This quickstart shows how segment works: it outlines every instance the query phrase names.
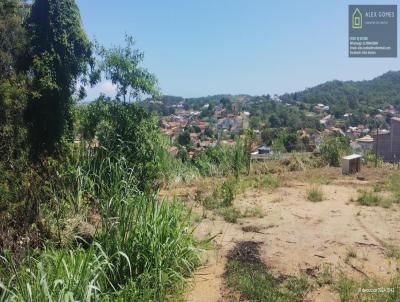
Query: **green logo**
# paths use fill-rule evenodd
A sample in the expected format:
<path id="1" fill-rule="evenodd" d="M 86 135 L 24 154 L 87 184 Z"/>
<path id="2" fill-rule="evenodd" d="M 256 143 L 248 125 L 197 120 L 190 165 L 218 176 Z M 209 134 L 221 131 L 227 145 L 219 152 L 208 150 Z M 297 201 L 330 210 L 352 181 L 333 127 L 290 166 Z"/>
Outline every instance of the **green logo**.
<path id="1" fill-rule="evenodd" d="M 353 13 L 352 16 L 352 28 L 355 29 L 361 29 L 363 28 L 363 24 L 362 21 L 363 17 L 362 14 L 358 8 L 356 8 Z"/>

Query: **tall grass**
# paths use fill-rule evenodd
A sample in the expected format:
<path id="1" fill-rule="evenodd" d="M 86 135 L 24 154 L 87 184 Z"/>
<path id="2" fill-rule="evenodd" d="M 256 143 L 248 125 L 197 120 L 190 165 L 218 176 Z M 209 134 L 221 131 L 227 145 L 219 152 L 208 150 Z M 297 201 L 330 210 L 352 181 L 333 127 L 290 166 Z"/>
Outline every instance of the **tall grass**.
<path id="1" fill-rule="evenodd" d="M 107 276 L 107 272 L 113 268 L 109 258 L 102 249 L 99 244 L 93 244 L 91 248 L 85 251 L 81 249 L 74 250 L 49 248 L 44 250 L 40 256 L 36 258 L 32 257 L 26 257 L 18 269 L 11 261 L 7 261 L 9 277 L 7 284 L 0 283 L 0 301 L 98 301 L 102 296 L 106 295 L 106 291 L 110 285 Z"/>
<path id="2" fill-rule="evenodd" d="M 190 224 L 190 215 L 179 200 L 168 201 L 159 199 L 157 195 L 139 191 L 137 187 L 138 181 L 134 171 L 122 154 L 109 153 L 105 148 L 79 153 L 79 165 L 61 172 L 57 179 L 51 181 L 53 204 L 49 206 L 49 214 L 56 208 L 57 218 L 55 223 L 66 225 L 70 216 L 76 216 L 79 212 L 88 213 L 94 210 L 101 215 L 92 243 L 85 244 L 85 249 L 73 242 L 63 244 L 63 248 L 50 247 L 25 257 L 18 266 L 8 259 L 5 263 L 5 269 L 0 271 L 0 301 L 108 301 L 112 300 L 129 301 L 162 301 L 170 294 L 181 288 L 186 277 L 190 275 L 198 262 L 197 251 Z"/>
<path id="3" fill-rule="evenodd" d="M 98 235 L 99 241 L 108 255 L 116 255 L 111 259 L 114 269 L 110 276 L 112 283 L 116 286 L 125 284 L 131 279 L 135 280 L 139 289 L 152 289 L 155 300 L 162 300 L 167 293 L 183 283 L 185 277 L 189 276 L 195 267 L 198 259 L 196 253 L 195 243 L 189 228 L 189 218 L 185 211 L 183 204 L 175 200 L 171 202 L 159 201 L 156 195 L 146 196 L 142 194 L 135 197 L 122 200 L 115 199 L 110 201 L 111 205 L 103 212 L 103 221 L 104 227 Z M 114 208 L 114 212 L 109 212 L 108 208 Z M 116 215 L 108 215 L 114 213 Z"/>

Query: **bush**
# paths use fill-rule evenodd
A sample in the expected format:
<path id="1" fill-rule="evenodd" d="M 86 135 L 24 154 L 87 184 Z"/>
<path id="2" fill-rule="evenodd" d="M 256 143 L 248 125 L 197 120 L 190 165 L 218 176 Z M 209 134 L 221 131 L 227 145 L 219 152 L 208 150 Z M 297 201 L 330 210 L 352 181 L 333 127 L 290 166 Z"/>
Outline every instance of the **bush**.
<path id="1" fill-rule="evenodd" d="M 323 143 L 320 147 L 320 152 L 322 157 L 329 165 L 338 167 L 340 164 L 341 157 L 350 151 L 349 142 L 350 144 L 349 138 L 343 135 L 330 135 L 325 138 Z"/>

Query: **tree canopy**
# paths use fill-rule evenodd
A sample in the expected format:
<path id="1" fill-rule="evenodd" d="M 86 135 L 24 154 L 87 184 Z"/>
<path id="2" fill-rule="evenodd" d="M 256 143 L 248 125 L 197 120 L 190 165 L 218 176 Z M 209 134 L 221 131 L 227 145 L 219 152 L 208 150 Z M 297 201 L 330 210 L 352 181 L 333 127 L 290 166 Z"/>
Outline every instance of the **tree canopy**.
<path id="1" fill-rule="evenodd" d="M 29 101 L 26 113 L 26 119 L 29 131 L 29 138 L 32 143 L 32 154 L 35 158 L 45 153 L 54 154 L 56 144 L 63 135 L 72 135 L 72 124 L 71 107 L 73 103 L 72 97 L 75 92 L 78 79 L 88 73 L 88 64 L 93 63 L 92 58 L 91 44 L 82 27 L 79 10 L 74 0 L 36 0 L 33 4 L 27 23 L 27 31 L 29 39 L 26 61 L 26 69 L 32 76 L 32 96 Z"/>

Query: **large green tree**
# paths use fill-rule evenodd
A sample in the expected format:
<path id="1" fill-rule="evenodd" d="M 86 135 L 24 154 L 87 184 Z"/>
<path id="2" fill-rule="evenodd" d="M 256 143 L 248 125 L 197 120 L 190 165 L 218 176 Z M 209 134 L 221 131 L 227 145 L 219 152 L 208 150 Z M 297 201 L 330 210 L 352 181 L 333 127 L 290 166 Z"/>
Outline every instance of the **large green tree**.
<path id="1" fill-rule="evenodd" d="M 150 95 L 154 97 L 158 96 L 159 92 L 156 77 L 146 69 L 140 66 L 140 64 L 143 60 L 144 56 L 143 52 L 135 48 L 135 44 L 133 38 L 127 35 L 125 38 L 126 44 L 124 47 L 119 46 L 108 49 L 98 46 L 98 52 L 101 58 L 100 69 L 108 80 L 110 80 L 117 88 L 117 99 L 124 102 L 128 102 L 139 99 L 144 95 Z"/>
<path id="2" fill-rule="evenodd" d="M 33 4 L 27 23 L 27 30 L 29 38 L 29 47 L 26 65 L 29 73 L 32 77 L 32 87 L 34 92 L 29 102 L 26 114 L 33 157 L 37 159 L 40 155 L 54 153 L 57 144 L 65 134 L 71 136 L 73 124 L 71 110 L 73 103 L 73 94 L 75 93 L 78 79 L 88 71 L 88 65 L 91 61 L 91 45 L 82 27 L 79 10 L 74 0 L 36 0 Z"/>

